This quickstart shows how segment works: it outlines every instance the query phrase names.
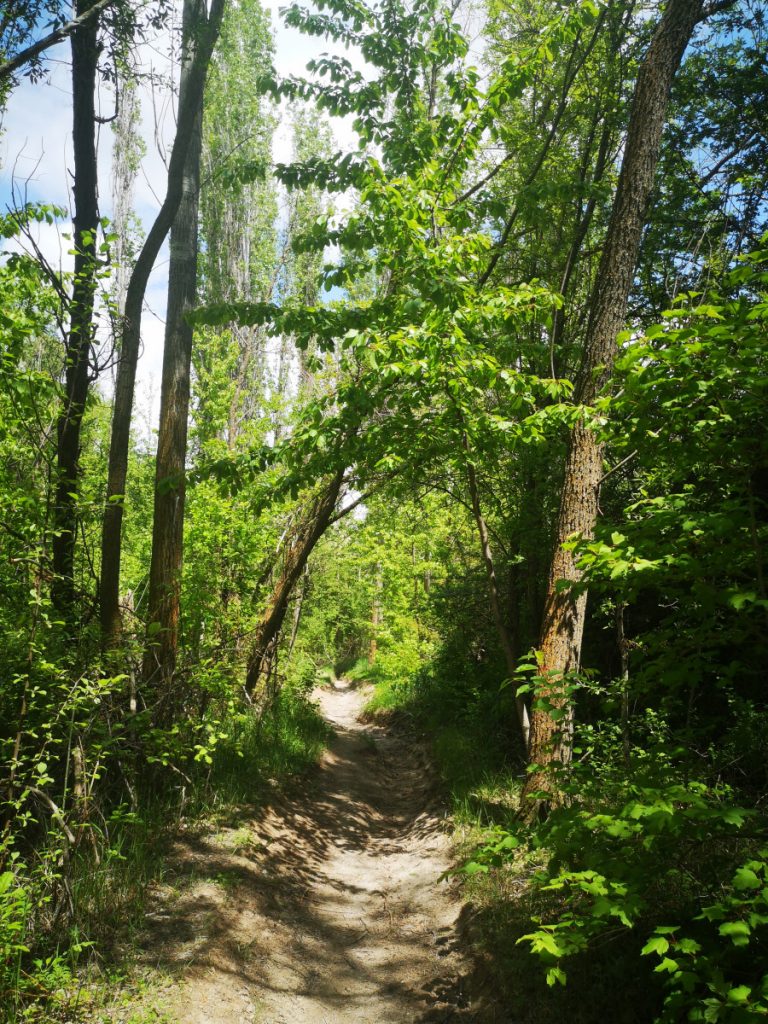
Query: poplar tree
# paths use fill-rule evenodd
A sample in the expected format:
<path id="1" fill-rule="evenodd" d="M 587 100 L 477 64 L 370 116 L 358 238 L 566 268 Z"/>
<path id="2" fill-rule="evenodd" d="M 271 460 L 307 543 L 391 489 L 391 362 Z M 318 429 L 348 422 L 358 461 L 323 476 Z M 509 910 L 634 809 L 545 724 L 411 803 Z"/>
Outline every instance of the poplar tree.
<path id="1" fill-rule="evenodd" d="M 229 8 L 222 30 L 222 42 L 215 58 L 206 92 L 203 140 L 200 216 L 201 244 L 200 250 L 201 300 L 206 303 L 269 301 L 278 287 L 280 272 L 277 236 L 278 201 L 276 189 L 270 173 L 276 117 L 272 104 L 263 96 L 258 83 L 270 68 L 275 50 L 269 18 L 257 0 L 240 0 Z M 267 335 L 263 328 L 229 323 L 204 337 L 194 357 L 203 375 L 214 372 L 214 361 L 231 361 L 231 383 L 226 431 L 227 444 L 234 449 L 244 425 L 263 411 L 268 381 Z M 202 395 L 197 417 L 204 418 L 205 399 Z"/>

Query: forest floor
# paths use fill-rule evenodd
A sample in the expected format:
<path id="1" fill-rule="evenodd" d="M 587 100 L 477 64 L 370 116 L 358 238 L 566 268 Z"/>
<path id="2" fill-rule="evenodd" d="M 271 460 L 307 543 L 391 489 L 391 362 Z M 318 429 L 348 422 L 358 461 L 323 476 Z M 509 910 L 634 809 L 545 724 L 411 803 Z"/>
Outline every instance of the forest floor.
<path id="1" fill-rule="evenodd" d="M 410 1022 L 485 1021 L 499 1018 L 472 1005 L 469 982 L 473 967 L 461 936 L 463 909 L 456 882 L 441 880 L 453 857 L 435 775 L 422 748 L 397 728 L 360 722 L 366 690 L 340 683 L 317 692 L 320 708 L 335 732 L 319 765 L 289 793 L 278 794 L 263 808 L 245 812 L 213 833 L 178 837 L 171 854 L 169 879 L 152 893 L 139 958 L 163 983 L 141 999 L 144 1009 L 124 1007 L 111 1018 L 117 1022 L 166 1021 L 176 1024 L 406 1024 Z"/>

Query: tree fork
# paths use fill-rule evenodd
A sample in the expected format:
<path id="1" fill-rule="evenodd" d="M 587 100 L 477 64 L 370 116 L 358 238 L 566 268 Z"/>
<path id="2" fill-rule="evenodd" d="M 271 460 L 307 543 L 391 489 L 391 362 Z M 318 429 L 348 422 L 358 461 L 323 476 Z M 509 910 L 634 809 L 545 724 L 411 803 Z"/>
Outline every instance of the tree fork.
<path id="1" fill-rule="evenodd" d="M 186 317 L 195 305 L 197 286 L 197 257 L 200 160 L 202 145 L 202 101 L 194 125 L 185 165 L 183 195 L 170 235 L 170 259 L 157 453 L 156 457 L 153 530 L 147 622 L 156 632 L 148 637 L 144 657 L 143 675 L 146 682 L 152 680 L 160 686 L 162 698 L 167 700 L 176 661 L 179 631 L 184 518 L 186 489 L 184 476 L 189 410 L 193 330 Z"/>
<path id="2" fill-rule="evenodd" d="M 121 630 L 119 595 L 122 528 L 135 380 L 141 334 L 141 315 L 148 279 L 162 244 L 174 220 L 182 197 L 186 156 L 198 110 L 203 96 L 209 63 L 220 29 L 226 0 L 213 0 L 207 20 L 201 13 L 196 0 L 185 0 L 183 19 L 183 50 L 188 68 L 184 93 L 180 92 L 176 132 L 169 164 L 166 196 L 135 263 L 127 289 L 118 368 L 115 390 L 105 509 L 101 542 L 102 564 L 99 596 L 102 637 L 106 647 L 117 645 Z"/>

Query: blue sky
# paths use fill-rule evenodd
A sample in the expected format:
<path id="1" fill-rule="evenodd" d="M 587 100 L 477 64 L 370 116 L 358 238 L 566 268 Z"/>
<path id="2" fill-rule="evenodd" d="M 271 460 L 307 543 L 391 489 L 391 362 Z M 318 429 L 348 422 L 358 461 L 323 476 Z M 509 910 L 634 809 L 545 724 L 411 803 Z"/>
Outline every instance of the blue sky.
<path id="1" fill-rule="evenodd" d="M 33 84 L 23 78 L 10 97 L 3 117 L 0 141 L 0 205 L 4 211 L 15 201 L 41 201 L 71 208 L 71 93 L 68 43 L 64 43 L 46 53 L 47 79 Z M 158 90 L 153 95 L 149 87 L 142 89 L 142 132 L 148 151 L 136 184 L 135 209 L 145 228 L 151 224 L 165 191 L 165 167 L 162 150 L 168 153 L 175 128 L 170 92 Z M 167 247 L 159 257 L 149 285 L 142 327 L 144 350 L 137 378 L 137 413 L 140 424 L 157 419 L 167 278 Z M 306 36 L 282 25 L 276 5 L 264 4 L 271 11 L 276 40 L 276 65 L 280 74 L 303 74 L 307 61 L 325 51 L 340 51 L 330 43 Z M 177 36 L 167 33 L 138 49 L 142 68 L 175 75 Z M 41 225 L 37 230 L 39 246 L 50 263 L 65 270 L 71 265 L 65 234 L 69 226 L 65 223 L 58 225 Z M 111 128 L 107 125 L 99 127 L 100 205 L 102 216 L 111 216 Z M 100 84 L 98 100 L 101 114 L 108 117 L 113 111 L 115 97 L 109 84 Z M 273 152 L 276 160 L 290 159 L 290 139 L 286 131 L 277 131 Z M 352 143 L 350 127 L 341 122 L 333 126 L 340 147 Z"/>

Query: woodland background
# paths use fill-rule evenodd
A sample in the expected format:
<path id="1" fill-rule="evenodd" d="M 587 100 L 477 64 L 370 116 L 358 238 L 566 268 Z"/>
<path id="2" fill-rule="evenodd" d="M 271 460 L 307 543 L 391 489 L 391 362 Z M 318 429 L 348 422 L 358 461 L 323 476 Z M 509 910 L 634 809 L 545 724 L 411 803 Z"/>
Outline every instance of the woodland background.
<path id="1" fill-rule="evenodd" d="M 752 1021 L 768 1015 L 767 648 L 768 437 L 766 411 L 767 96 L 765 6 L 759 2 L 490 0 L 485 4 L 343 0 L 288 6 L 281 16 L 317 45 L 306 78 L 276 72 L 271 22 L 256 0 L 160 2 L 9 0 L 0 13 L 0 102 L 9 103 L 22 78 L 44 91 L 51 51 L 72 62 L 71 208 L 14 195 L 0 219 L 6 249 L 0 261 L 0 757 L 0 998 L 7 1021 L 69 1019 L 78 976 L 110 961 L 114 917 L 130 923 L 162 858 L 162 839 L 180 822 L 256 796 L 265 779 L 299 772 L 317 758 L 326 730 L 308 696 L 329 673 L 376 682 L 369 713 L 399 716 L 430 737 L 466 856 L 462 871 L 498 987 L 517 1019 L 595 1021 Z M 148 85 L 137 55 L 144 45 L 172 46 L 178 72 L 151 85 L 177 108 L 153 221 L 139 222 L 133 197 L 147 148 L 139 107 Z M 149 436 L 134 413 L 147 282 L 170 237 L 159 425 Z M 106 181 L 97 154 L 97 87 L 114 98 L 112 173 Z M 39 225 L 60 227 L 71 250 L 71 271 L 53 267 L 39 243 Z M 275 132 L 291 133 L 291 158 L 275 161 Z M 111 190 L 111 219 L 101 216 L 100 197 Z"/>

